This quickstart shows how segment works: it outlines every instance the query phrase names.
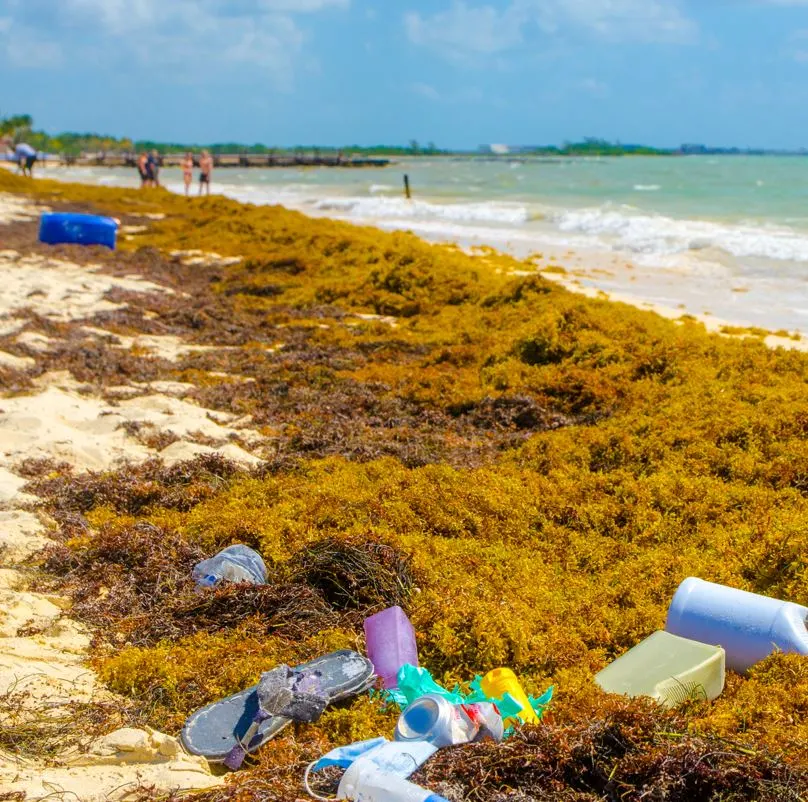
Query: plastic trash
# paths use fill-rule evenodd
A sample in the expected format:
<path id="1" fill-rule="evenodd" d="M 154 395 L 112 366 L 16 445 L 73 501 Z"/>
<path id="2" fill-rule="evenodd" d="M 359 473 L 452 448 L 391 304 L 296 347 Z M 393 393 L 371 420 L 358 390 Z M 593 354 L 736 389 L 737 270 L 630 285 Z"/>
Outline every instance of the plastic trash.
<path id="1" fill-rule="evenodd" d="M 505 730 L 504 736 L 508 737 L 513 731 L 513 725 L 529 721 L 539 721 L 553 697 L 554 689 L 552 685 L 540 698 L 526 697 L 522 691 L 522 701 L 518 700 L 507 691 L 498 696 L 483 690 L 484 677 L 476 676 L 470 684 L 471 692 L 465 696 L 457 685 L 452 692 L 435 682 L 428 669 L 405 664 L 398 672 L 398 688 L 381 692 L 382 696 L 398 705 L 402 711 L 418 699 L 429 694 L 440 696 L 452 704 L 468 706 L 476 704 L 492 704 L 500 718 L 511 725 Z M 512 687 L 512 684 L 499 685 L 495 682 L 487 682 L 485 686 L 497 692 L 503 687 Z M 510 673 L 520 691 L 521 687 L 511 671 Z M 494 728 L 490 736 L 496 740 Z M 528 705 L 525 709 L 525 697 Z"/>
<path id="2" fill-rule="evenodd" d="M 755 594 L 691 577 L 683 581 L 675 594 L 668 611 L 666 630 L 673 634 L 710 644 L 719 644 L 726 650 L 726 666 L 740 674 L 778 649 L 786 652 L 808 655 L 808 607 Z"/>
<path id="3" fill-rule="evenodd" d="M 490 699 L 501 699 L 508 695 L 520 706 L 516 715 L 524 723 L 538 723 L 540 718 L 534 710 L 527 695 L 523 689 L 518 679 L 512 670 L 508 668 L 497 668 L 487 673 L 480 682 L 480 686 L 484 694 Z M 512 718 L 512 716 L 506 716 L 505 712 L 501 711 L 506 718 Z"/>
<path id="4" fill-rule="evenodd" d="M 398 742 L 391 742 L 384 738 L 378 738 L 353 744 L 335 749 L 307 767 L 304 777 L 304 786 L 308 794 L 317 800 L 326 800 L 311 789 L 310 782 L 311 773 L 332 766 L 339 766 L 346 769 L 360 759 L 368 763 L 385 776 L 405 780 L 434 755 L 438 747 L 424 741 Z"/>
<path id="5" fill-rule="evenodd" d="M 63 244 L 102 245 L 115 250 L 118 222 L 112 218 L 95 215 L 72 213 L 43 213 L 40 218 L 39 239 L 42 243 L 53 244 Z"/>
<path id="6" fill-rule="evenodd" d="M 439 748 L 468 743 L 474 740 L 481 726 L 467 714 L 461 705 L 455 705 L 439 695 L 429 694 L 418 699 L 408 706 L 400 715 L 395 731 L 395 740 L 401 741 L 425 740 Z"/>
<path id="7" fill-rule="evenodd" d="M 448 691 L 436 682 L 428 669 L 405 663 L 399 670 L 397 676 L 397 687 L 384 692 L 385 696 L 397 704 L 402 710 L 420 697 L 430 694 L 441 696 L 453 704 L 462 704 L 466 700 L 457 688 L 453 691 Z"/>
<path id="8" fill-rule="evenodd" d="M 719 696 L 724 688 L 725 664 L 725 654 L 722 648 L 679 637 L 663 631 L 657 631 L 617 659 L 596 675 L 595 681 L 605 692 L 635 696 L 648 696 L 668 707 L 674 707 L 693 697 L 711 700 Z"/>
<path id="9" fill-rule="evenodd" d="M 364 622 L 368 656 L 373 664 L 376 672 L 383 682 L 385 689 L 397 688 L 399 669 L 407 663 L 418 667 L 418 655 L 414 629 L 403 610 L 399 606 L 394 606 L 367 618 Z"/>
<path id="10" fill-rule="evenodd" d="M 311 764 L 307 772 L 316 772 L 334 766 L 348 768 L 355 760 L 378 747 L 390 742 L 385 737 L 379 737 L 335 748 Z"/>
<path id="11" fill-rule="evenodd" d="M 332 750 L 310 766 L 310 771 L 319 771 L 332 766 L 347 768 L 357 759 L 366 756 L 374 762 L 379 769 L 407 778 L 437 752 L 438 747 L 425 741 L 395 742 L 381 737 L 374 739 L 355 743 Z"/>
<path id="12" fill-rule="evenodd" d="M 479 728 L 475 741 L 490 740 L 500 744 L 503 740 L 505 733 L 504 721 L 495 704 L 488 702 L 465 704 L 462 709 Z"/>
<path id="13" fill-rule="evenodd" d="M 337 799 L 352 800 L 356 802 L 449 802 L 445 798 L 435 794 L 389 772 L 380 770 L 368 755 L 355 761 L 344 774 L 338 788 Z"/>
<path id="14" fill-rule="evenodd" d="M 504 725 L 501 717 L 492 703 L 480 703 L 467 705 L 453 704 L 442 696 L 430 694 L 419 698 L 407 707 L 400 715 L 395 731 L 395 741 L 426 741 L 440 748 L 469 743 L 488 738 L 501 743 L 504 733 Z"/>
<path id="15" fill-rule="evenodd" d="M 211 558 L 202 561 L 193 568 L 193 576 L 199 589 L 213 587 L 224 581 L 233 582 L 247 582 L 257 585 L 266 584 L 267 571 L 264 561 L 256 551 L 242 544 L 235 544 L 224 549 Z"/>

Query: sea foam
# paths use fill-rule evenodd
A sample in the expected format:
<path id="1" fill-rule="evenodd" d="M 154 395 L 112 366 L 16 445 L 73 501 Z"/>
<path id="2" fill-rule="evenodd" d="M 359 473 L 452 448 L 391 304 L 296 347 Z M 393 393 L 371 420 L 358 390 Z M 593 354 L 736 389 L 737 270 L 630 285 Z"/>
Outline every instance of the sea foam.
<path id="1" fill-rule="evenodd" d="M 514 225 L 525 224 L 530 218 L 530 211 L 524 204 L 499 202 L 459 203 L 441 203 L 376 196 L 371 198 L 363 197 L 328 198 L 317 201 L 314 206 L 318 211 L 329 212 L 365 220 L 407 219 L 418 220 L 441 220 L 471 223 L 475 222 Z"/>
<path id="2" fill-rule="evenodd" d="M 808 234 L 802 234 L 787 227 L 738 225 L 688 219 L 676 219 L 660 215 L 643 214 L 629 208 L 602 207 L 560 212 L 553 216 L 553 220 L 561 231 L 592 236 L 611 246 L 612 250 L 623 250 L 631 253 L 668 255 L 711 248 L 721 250 L 735 257 L 748 257 L 792 261 L 808 261 Z"/>

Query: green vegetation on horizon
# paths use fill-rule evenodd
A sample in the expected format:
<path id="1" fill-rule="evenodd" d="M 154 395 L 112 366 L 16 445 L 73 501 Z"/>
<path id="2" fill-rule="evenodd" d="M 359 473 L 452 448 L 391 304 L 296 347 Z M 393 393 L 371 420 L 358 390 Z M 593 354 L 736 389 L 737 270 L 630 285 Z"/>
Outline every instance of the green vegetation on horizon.
<path id="1" fill-rule="evenodd" d="M 155 150 L 162 154 L 187 151 L 196 152 L 207 149 L 215 154 L 236 153 L 262 154 L 314 153 L 375 156 L 405 156 L 468 155 L 467 151 L 440 149 L 432 142 L 423 145 L 411 139 L 407 145 L 381 145 L 365 146 L 356 144 L 342 147 L 317 145 L 287 147 L 271 146 L 261 143 L 247 144 L 236 142 L 215 143 L 202 145 L 176 142 L 162 142 L 154 140 L 136 140 L 95 133 L 64 132 L 52 135 L 33 128 L 34 123 L 31 115 L 16 115 L 0 119 L 0 137 L 9 136 L 15 141 L 25 141 L 40 151 L 76 156 L 83 152 L 125 152 Z M 671 155 L 677 151 L 638 145 L 625 145 L 595 138 L 588 138 L 581 142 L 565 144 L 561 146 L 539 146 L 520 149 L 519 154 L 535 156 L 611 156 L 634 155 Z"/>
<path id="2" fill-rule="evenodd" d="M 315 151 L 325 154 L 389 155 L 429 155 L 448 154 L 449 151 L 439 149 L 433 142 L 423 145 L 412 139 L 408 145 L 382 145 L 368 146 L 352 145 L 343 147 L 314 145 L 289 147 L 271 146 L 261 143 L 247 144 L 235 142 L 204 144 L 195 144 L 149 140 L 136 140 L 89 132 L 65 132 L 54 134 L 35 129 L 31 115 L 14 115 L 0 119 L 0 137 L 9 137 L 15 142 L 24 141 L 40 151 L 76 156 L 83 152 L 126 152 L 155 150 L 162 154 L 189 151 L 197 153 L 205 148 L 214 154 L 238 153 L 259 154 L 284 154 Z"/>

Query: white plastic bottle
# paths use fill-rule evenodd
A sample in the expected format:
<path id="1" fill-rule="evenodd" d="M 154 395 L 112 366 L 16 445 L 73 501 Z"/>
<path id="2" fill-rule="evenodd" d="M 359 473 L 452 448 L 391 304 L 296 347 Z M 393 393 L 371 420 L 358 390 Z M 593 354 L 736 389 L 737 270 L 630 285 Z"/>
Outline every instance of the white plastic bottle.
<path id="1" fill-rule="evenodd" d="M 726 667 L 742 673 L 778 649 L 786 653 L 808 655 L 808 607 L 771 598 L 691 577 L 682 582 L 669 607 L 666 629 L 669 633 L 700 642 L 722 646 L 726 652 Z"/>
<path id="2" fill-rule="evenodd" d="M 374 762 L 366 757 L 355 760 L 344 774 L 338 788 L 337 799 L 350 800 L 354 802 L 449 802 L 446 799 L 391 773 L 380 770 Z"/>

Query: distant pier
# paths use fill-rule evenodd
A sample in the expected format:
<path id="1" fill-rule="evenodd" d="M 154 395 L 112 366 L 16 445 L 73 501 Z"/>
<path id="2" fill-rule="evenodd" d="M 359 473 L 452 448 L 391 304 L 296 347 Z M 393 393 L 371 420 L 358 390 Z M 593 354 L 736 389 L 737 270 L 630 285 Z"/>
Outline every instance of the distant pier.
<path id="1" fill-rule="evenodd" d="M 298 154 L 212 154 L 215 168 L 268 168 L 315 167 L 354 168 L 374 168 L 385 167 L 391 164 L 391 160 L 383 158 L 354 157 L 337 154 L 322 155 L 318 153 Z M 86 153 L 79 156 L 63 156 L 63 161 L 68 164 L 81 166 L 136 167 L 138 158 L 136 153 Z M 182 153 L 173 153 L 160 156 L 160 166 L 165 167 L 179 167 L 186 156 Z M 198 166 L 199 154 L 193 154 L 194 164 Z"/>

